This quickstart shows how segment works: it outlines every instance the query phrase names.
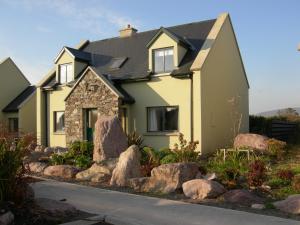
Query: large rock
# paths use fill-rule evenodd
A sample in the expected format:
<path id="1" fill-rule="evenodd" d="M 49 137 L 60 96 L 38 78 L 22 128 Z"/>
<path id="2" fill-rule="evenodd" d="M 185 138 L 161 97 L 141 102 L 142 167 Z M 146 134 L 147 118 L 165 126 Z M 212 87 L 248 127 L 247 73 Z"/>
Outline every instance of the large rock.
<path id="1" fill-rule="evenodd" d="M 187 181 L 195 178 L 199 172 L 198 167 L 196 163 L 172 163 L 170 164 L 165 164 L 158 167 L 153 168 L 151 172 L 151 177 L 138 178 L 130 180 L 129 184 L 135 191 L 140 192 L 152 192 L 169 193 L 173 192 L 182 187 L 182 184 Z"/>
<path id="2" fill-rule="evenodd" d="M 248 147 L 257 150 L 266 151 L 268 147 L 268 138 L 265 136 L 260 135 L 247 133 L 247 134 L 238 134 L 234 141 L 234 147 L 237 148 Z"/>
<path id="3" fill-rule="evenodd" d="M 223 186 L 217 182 L 212 180 L 199 179 L 195 179 L 186 182 L 182 184 L 183 191 L 185 195 L 186 196 L 193 199 L 197 199 L 201 200 L 207 198 L 215 198 L 219 196 L 225 192 L 226 190 Z"/>
<path id="4" fill-rule="evenodd" d="M 60 147 L 61 146 L 58 146 L 54 147 L 47 147 L 42 151 L 49 156 L 50 155 L 54 153 L 60 155 L 61 155 L 67 152 L 68 150 L 68 148 Z"/>
<path id="5" fill-rule="evenodd" d="M 113 170 L 112 177 L 110 181 L 110 185 L 122 186 L 126 186 L 128 181 L 128 179 L 137 177 L 141 177 L 140 162 L 141 155 L 138 146 L 134 145 L 132 145 L 125 151 L 121 153 L 120 157 L 115 169 Z"/>
<path id="6" fill-rule="evenodd" d="M 76 174 L 76 179 L 86 181 L 90 180 L 94 182 L 98 182 L 106 180 L 109 177 L 111 177 L 112 172 L 116 166 L 116 164 L 118 160 L 117 158 L 114 158 L 103 161 L 102 161 L 99 163 L 95 163 L 88 169 L 83 171 Z"/>
<path id="7" fill-rule="evenodd" d="M 298 195 L 292 195 L 287 198 L 287 199 L 280 201 L 278 201 L 272 204 L 276 207 L 276 208 L 287 213 L 296 214 L 300 214 L 300 194 L 296 194 Z"/>
<path id="8" fill-rule="evenodd" d="M 78 212 L 76 208 L 71 205 L 67 203 L 50 199 L 42 198 L 37 198 L 36 197 L 35 202 L 38 206 L 44 210 L 48 211 L 50 214 L 55 215 L 61 215 L 66 216 L 70 214 L 75 214 Z"/>
<path id="9" fill-rule="evenodd" d="M 55 166 L 50 166 L 45 169 L 44 171 L 44 175 L 51 176 L 55 176 L 63 178 L 68 178 L 66 179 L 73 178 L 74 178 L 78 170 L 76 167 L 68 165 L 53 165 Z"/>
<path id="10" fill-rule="evenodd" d="M 111 117 L 99 117 L 95 125 L 94 140 L 94 147 L 93 160 L 97 162 L 110 158 L 116 158 L 128 147 L 127 142 L 127 137 L 122 128 L 119 119 L 115 116 Z"/>
<path id="11" fill-rule="evenodd" d="M 250 206 L 254 204 L 262 204 L 264 203 L 264 199 L 247 190 L 243 189 L 238 189 L 234 190 L 231 190 L 227 192 L 223 195 L 224 201 L 227 202 L 245 206 Z"/>
<path id="12" fill-rule="evenodd" d="M 30 172 L 37 173 L 42 173 L 47 166 L 47 164 L 42 162 L 32 162 L 28 164 L 30 171 Z"/>

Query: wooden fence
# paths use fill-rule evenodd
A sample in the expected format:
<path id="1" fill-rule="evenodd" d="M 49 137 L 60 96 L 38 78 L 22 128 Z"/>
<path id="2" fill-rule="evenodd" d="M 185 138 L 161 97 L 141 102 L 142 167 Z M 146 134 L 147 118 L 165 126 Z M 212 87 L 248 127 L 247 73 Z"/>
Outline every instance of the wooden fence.
<path id="1" fill-rule="evenodd" d="M 268 135 L 270 137 L 275 138 L 279 140 L 286 141 L 290 141 L 290 140 L 295 138 L 297 127 L 297 123 L 290 122 L 284 121 L 274 120 L 273 122 L 272 120 L 271 128 Z"/>

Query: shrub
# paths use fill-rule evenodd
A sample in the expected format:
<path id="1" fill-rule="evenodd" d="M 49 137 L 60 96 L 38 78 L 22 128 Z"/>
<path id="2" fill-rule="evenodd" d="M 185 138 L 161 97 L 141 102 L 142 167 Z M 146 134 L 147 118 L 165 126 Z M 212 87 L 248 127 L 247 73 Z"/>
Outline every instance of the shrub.
<path id="1" fill-rule="evenodd" d="M 283 180 L 287 182 L 287 183 L 291 183 L 292 179 L 293 179 L 294 175 L 293 171 L 289 169 L 282 169 L 277 172 L 277 177 L 278 177 Z"/>
<path id="2" fill-rule="evenodd" d="M 128 134 L 127 136 L 128 146 L 135 145 L 137 145 L 141 150 L 142 148 L 143 140 L 142 135 L 139 135 L 136 131 L 132 131 L 134 132 Z"/>
<path id="3" fill-rule="evenodd" d="M 163 164 L 175 163 L 177 162 L 177 158 L 175 154 L 171 153 L 167 155 L 160 160 L 160 163 Z"/>
<path id="4" fill-rule="evenodd" d="M 248 181 L 248 185 L 250 186 L 257 187 L 262 185 L 266 177 L 266 168 L 265 163 L 261 160 L 255 160 L 254 162 L 249 165 Z"/>
<path id="5" fill-rule="evenodd" d="M 300 192 L 300 175 L 296 175 L 296 177 L 295 175 L 292 181 L 292 186 L 295 191 Z"/>
<path id="6" fill-rule="evenodd" d="M 179 139 L 179 144 L 175 144 L 174 147 L 175 148 L 171 150 L 176 156 L 177 162 L 198 162 L 199 158 L 199 152 L 197 152 L 195 151 L 199 142 L 197 141 L 193 141 L 187 142 L 187 140 L 185 140 L 183 135 L 181 132 L 179 135 L 178 141 Z"/>
<path id="7" fill-rule="evenodd" d="M 65 164 L 65 159 L 63 155 L 53 154 L 50 158 L 50 163 L 53 165 L 61 165 Z"/>
<path id="8" fill-rule="evenodd" d="M 280 178 L 277 177 L 275 178 L 270 179 L 267 183 L 271 188 L 279 188 L 287 185 L 290 183 L 288 183 L 284 180 Z"/>
<path id="9" fill-rule="evenodd" d="M 268 143 L 268 150 L 272 156 L 274 156 L 279 160 L 281 160 L 282 159 L 284 154 L 286 151 L 286 142 L 280 141 L 272 138 L 267 141 Z"/>
<path id="10" fill-rule="evenodd" d="M 80 155 L 76 157 L 75 158 L 75 163 L 76 167 L 83 168 L 81 169 L 86 169 L 91 166 L 92 162 L 92 159 L 88 156 L 84 155 Z"/>
<path id="11" fill-rule="evenodd" d="M 13 201 L 16 203 L 22 203 L 25 197 L 26 190 L 27 184 L 24 179 L 24 176 L 27 171 L 27 169 L 23 162 L 23 158 L 31 152 L 35 146 L 35 138 L 31 135 L 24 135 L 16 139 L 10 134 L 1 133 L 0 142 L 0 201 Z"/>

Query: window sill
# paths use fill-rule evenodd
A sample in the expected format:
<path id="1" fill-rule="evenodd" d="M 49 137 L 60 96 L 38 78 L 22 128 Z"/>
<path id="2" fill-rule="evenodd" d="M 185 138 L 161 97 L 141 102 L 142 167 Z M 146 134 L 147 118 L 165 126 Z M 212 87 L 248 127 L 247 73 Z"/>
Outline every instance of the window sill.
<path id="1" fill-rule="evenodd" d="M 54 135 L 65 135 L 65 132 L 63 131 L 57 131 L 52 133 Z"/>
<path id="2" fill-rule="evenodd" d="M 161 73 L 156 73 L 151 76 L 153 77 L 159 77 L 166 76 L 170 76 L 171 72 L 165 72 Z"/>
<path id="3" fill-rule="evenodd" d="M 179 136 L 180 133 L 176 131 L 174 132 L 149 132 L 142 134 L 145 136 Z"/>

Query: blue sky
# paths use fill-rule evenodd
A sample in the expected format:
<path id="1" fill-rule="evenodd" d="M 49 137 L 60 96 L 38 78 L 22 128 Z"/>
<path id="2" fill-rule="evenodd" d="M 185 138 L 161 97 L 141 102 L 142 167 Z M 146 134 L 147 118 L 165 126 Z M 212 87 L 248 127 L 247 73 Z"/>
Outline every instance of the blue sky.
<path id="1" fill-rule="evenodd" d="M 245 1 L 229 0 L 183 1 L 153 0 L 149 1 L 137 0 L 87 0 L 83 1 L 69 0 L 0 0 L 0 23 L 1 27 L 0 42 L 0 59 L 11 56 L 32 83 L 38 82 L 52 66 L 55 57 L 63 45 L 74 46 L 82 39 L 97 40 L 118 35 L 118 30 L 129 23 L 135 26 L 140 31 L 157 28 L 161 26 L 169 26 L 208 19 L 215 18 L 222 12 L 229 12 L 231 16 L 250 84 L 250 112 L 255 113 L 268 110 L 286 107 L 300 107 L 300 54 L 297 50 L 297 46 L 300 42 L 300 1 L 296 0 L 257 1 L 253 0 Z"/>

